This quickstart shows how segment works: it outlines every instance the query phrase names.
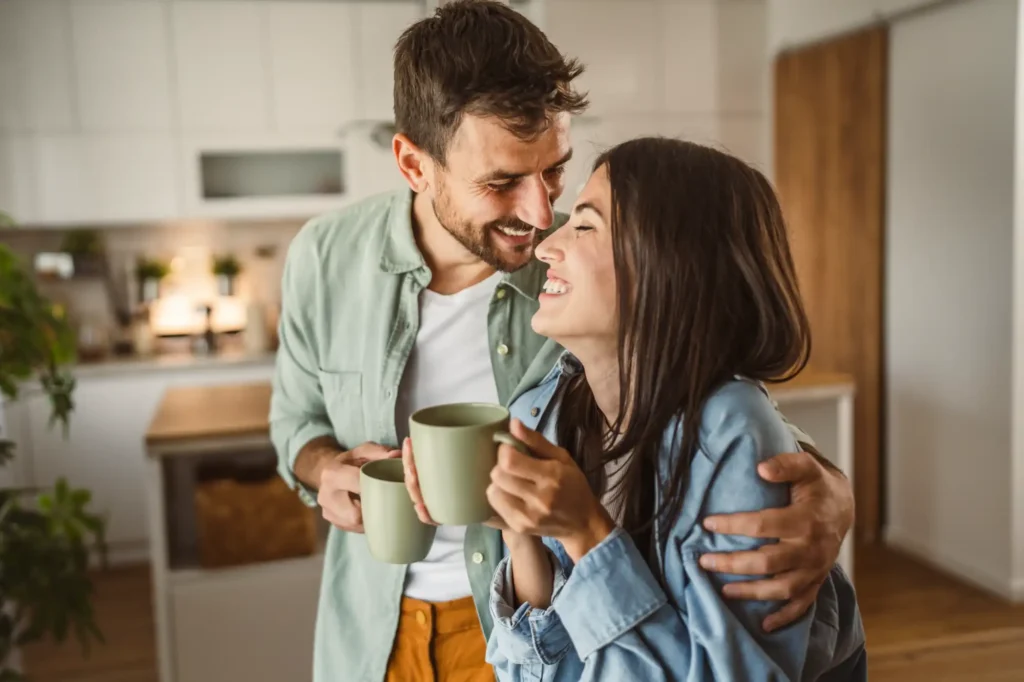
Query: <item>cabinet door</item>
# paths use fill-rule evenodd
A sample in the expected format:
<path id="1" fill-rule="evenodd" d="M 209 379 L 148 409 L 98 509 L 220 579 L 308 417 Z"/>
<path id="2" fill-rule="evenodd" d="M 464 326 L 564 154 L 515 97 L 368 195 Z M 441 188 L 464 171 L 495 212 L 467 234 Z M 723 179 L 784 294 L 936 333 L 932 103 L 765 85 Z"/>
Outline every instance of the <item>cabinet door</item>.
<path id="1" fill-rule="evenodd" d="M 71 8 L 78 104 L 82 129 L 86 131 L 117 132 L 148 131 L 168 131 L 171 127 L 171 110 L 168 33 L 166 5 L 154 0 L 95 0 L 91 2 L 73 2 Z"/>
<path id="2" fill-rule="evenodd" d="M 358 50 L 358 63 L 360 118 L 375 120 L 393 120 L 393 49 L 401 33 L 410 25 L 423 16 L 422 5 L 416 2 L 394 2 L 390 3 L 360 2 L 355 7 L 358 14 L 357 29 L 354 40 Z"/>
<path id="3" fill-rule="evenodd" d="M 560 0 L 546 5 L 546 33 L 564 54 L 577 58 L 586 66 L 586 72 L 578 79 L 577 88 L 590 93 L 591 113 L 659 111 L 662 107 L 661 76 L 663 61 L 659 40 L 651 38 L 660 32 L 660 3 L 652 0 Z"/>
<path id="4" fill-rule="evenodd" d="M 177 77 L 180 120 L 183 131 L 267 131 L 270 127 L 270 99 L 265 33 L 266 8 L 262 2 L 225 0 L 182 0 L 172 4 L 174 44 L 174 61 Z"/>
<path id="5" fill-rule="evenodd" d="M 28 440 L 31 444 L 31 484 L 50 487 L 59 477 L 65 477 L 73 487 L 88 488 L 93 494 L 92 509 L 108 516 L 108 539 L 112 550 L 138 548 L 148 540 L 148 532 L 144 492 L 145 434 L 166 388 L 170 386 L 245 383 L 271 380 L 273 365 L 254 365 L 237 367 L 207 367 L 170 371 L 120 372 L 100 377 L 80 377 L 74 395 L 75 406 L 66 440 L 59 428 L 49 428 L 50 407 L 48 398 L 37 390 L 25 395 Z"/>
<path id="6" fill-rule="evenodd" d="M 170 598 L 175 679 L 179 682 L 209 682 L 215 680 L 246 681 L 295 681 L 311 679 L 315 620 L 323 563 L 318 556 L 266 565 L 225 571 L 223 575 L 206 574 L 206 579 L 172 585 Z M 341 673 L 337 679 L 352 679 Z"/>
<path id="7" fill-rule="evenodd" d="M 118 222 L 167 219 L 178 215 L 177 162 L 173 137 L 158 135 L 70 135 L 66 136 L 40 136 L 35 139 L 34 162 L 36 172 L 38 197 L 37 218 L 42 223 Z"/>
<path id="8" fill-rule="evenodd" d="M 66 132 L 76 128 L 77 122 L 74 112 L 71 46 L 72 42 L 69 21 L 69 4 L 67 0 L 15 0 L 17 52 L 19 68 L 21 72 L 21 93 L 26 129 L 39 132 Z"/>
<path id="9" fill-rule="evenodd" d="M 30 139 L 26 135 L 12 134 L 0 134 L 0 210 L 8 214 L 19 224 L 30 224 L 36 221 L 36 207 L 32 181 L 34 174 L 32 162 L 32 147 Z"/>
<path id="10" fill-rule="evenodd" d="M 269 7 L 270 59 L 275 123 L 277 130 L 288 133 L 299 132 L 333 132 L 354 117 L 357 98 L 355 87 L 354 49 L 351 37 L 354 31 L 353 20 L 355 13 L 350 5 L 318 2 L 274 2 Z"/>
<path id="11" fill-rule="evenodd" d="M 71 486 L 92 491 L 92 510 L 107 516 L 107 538 L 112 550 L 143 543 L 148 536 L 143 495 L 144 435 L 163 389 L 163 383 L 157 374 L 149 377 L 112 377 L 79 381 L 74 397 L 76 406 L 72 415 L 68 437 L 64 438 L 60 427 L 49 427 L 50 405 L 47 396 L 38 392 L 27 399 L 32 447 L 32 467 L 36 486 L 49 487 L 60 477 L 65 477 Z"/>
<path id="12" fill-rule="evenodd" d="M 27 475 L 31 461 L 30 442 L 26 431 L 28 421 L 26 404 L 25 400 L 9 401 L 0 396 L 0 440 L 6 440 L 14 443 L 14 459 L 4 465 L 0 466 L 0 487 L 21 487 L 30 485 L 31 481 Z"/>
<path id="13" fill-rule="evenodd" d="M 20 15 L 18 2 L 0 2 L 0 93 L 5 93 L 0 98 L 0 133 L 19 131 L 24 129 L 23 99 L 20 95 L 21 91 L 21 67 L 17 36 L 20 28 Z"/>

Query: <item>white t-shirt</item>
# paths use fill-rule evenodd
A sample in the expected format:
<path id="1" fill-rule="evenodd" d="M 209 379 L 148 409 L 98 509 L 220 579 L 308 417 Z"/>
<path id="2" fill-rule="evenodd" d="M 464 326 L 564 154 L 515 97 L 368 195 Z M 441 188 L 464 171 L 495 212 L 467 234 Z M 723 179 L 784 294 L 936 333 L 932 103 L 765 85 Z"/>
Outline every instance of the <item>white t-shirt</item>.
<path id="1" fill-rule="evenodd" d="M 499 402 L 491 361 L 487 323 L 488 308 L 501 274 L 497 272 L 488 279 L 452 295 L 441 295 L 425 289 L 420 297 L 420 323 L 415 345 L 404 372 L 396 405 L 396 431 L 401 441 L 408 436 L 408 417 L 418 409 L 451 402 Z M 409 597 L 431 602 L 447 601 L 471 596 L 471 589 L 465 565 L 463 547 L 466 528 L 462 526 L 441 526 L 437 530 L 433 544 L 426 558 L 409 566 L 404 592 Z"/>

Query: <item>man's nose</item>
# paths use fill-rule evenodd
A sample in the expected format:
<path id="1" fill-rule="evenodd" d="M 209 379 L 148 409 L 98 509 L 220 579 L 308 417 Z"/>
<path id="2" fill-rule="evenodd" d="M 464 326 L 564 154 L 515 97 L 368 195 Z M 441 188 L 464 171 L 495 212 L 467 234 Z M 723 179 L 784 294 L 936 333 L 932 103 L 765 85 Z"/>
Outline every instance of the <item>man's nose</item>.
<path id="1" fill-rule="evenodd" d="M 520 203 L 517 212 L 519 219 L 541 230 L 547 230 L 553 223 L 554 215 L 550 192 L 542 180 L 538 178 L 533 182 L 529 183 L 527 190 Z"/>

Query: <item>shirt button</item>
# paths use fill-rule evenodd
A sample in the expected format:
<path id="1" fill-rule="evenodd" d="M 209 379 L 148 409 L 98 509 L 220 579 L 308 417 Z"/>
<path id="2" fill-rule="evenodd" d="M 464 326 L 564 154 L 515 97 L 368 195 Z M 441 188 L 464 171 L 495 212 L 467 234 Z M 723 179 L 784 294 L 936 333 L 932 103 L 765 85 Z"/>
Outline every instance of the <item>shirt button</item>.
<path id="1" fill-rule="evenodd" d="M 417 622 L 421 625 L 425 625 L 427 621 L 426 615 L 421 611 L 416 611 L 416 618 Z"/>
<path id="2" fill-rule="evenodd" d="M 499 344 L 496 349 L 497 353 L 502 356 L 506 356 L 509 352 L 509 347 L 505 344 Z"/>
<path id="3" fill-rule="evenodd" d="M 484 560 L 484 555 L 480 552 L 475 552 L 471 558 L 474 564 L 482 564 Z"/>
<path id="4" fill-rule="evenodd" d="M 536 407 L 535 407 L 530 410 L 530 412 L 531 416 L 535 417 L 539 415 L 540 410 Z"/>
<path id="5" fill-rule="evenodd" d="M 496 292 L 496 298 L 500 300 L 504 298 L 506 295 L 506 290 L 503 288 L 498 288 Z"/>

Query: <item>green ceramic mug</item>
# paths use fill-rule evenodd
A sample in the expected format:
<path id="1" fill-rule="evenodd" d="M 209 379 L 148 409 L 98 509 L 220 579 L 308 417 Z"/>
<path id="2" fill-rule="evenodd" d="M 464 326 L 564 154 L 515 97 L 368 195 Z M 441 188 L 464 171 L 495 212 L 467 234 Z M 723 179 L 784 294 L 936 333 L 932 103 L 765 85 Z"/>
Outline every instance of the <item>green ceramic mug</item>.
<path id="1" fill-rule="evenodd" d="M 485 522 L 494 515 L 486 496 L 491 471 L 497 462 L 497 451 L 500 443 L 506 443 L 528 454 L 526 446 L 508 433 L 510 412 L 500 405 L 485 403 L 454 403 L 421 409 L 410 417 L 410 432 L 418 480 L 426 508 L 435 522 L 451 525 L 465 525 Z"/>
<path id="2" fill-rule="evenodd" d="M 425 558 L 433 542 L 436 528 L 419 520 L 405 485 L 402 459 L 387 459 L 365 463 L 360 469 L 360 494 L 364 529 L 367 543 L 371 554 L 378 561 L 395 564 L 407 564 L 419 561 Z"/>

